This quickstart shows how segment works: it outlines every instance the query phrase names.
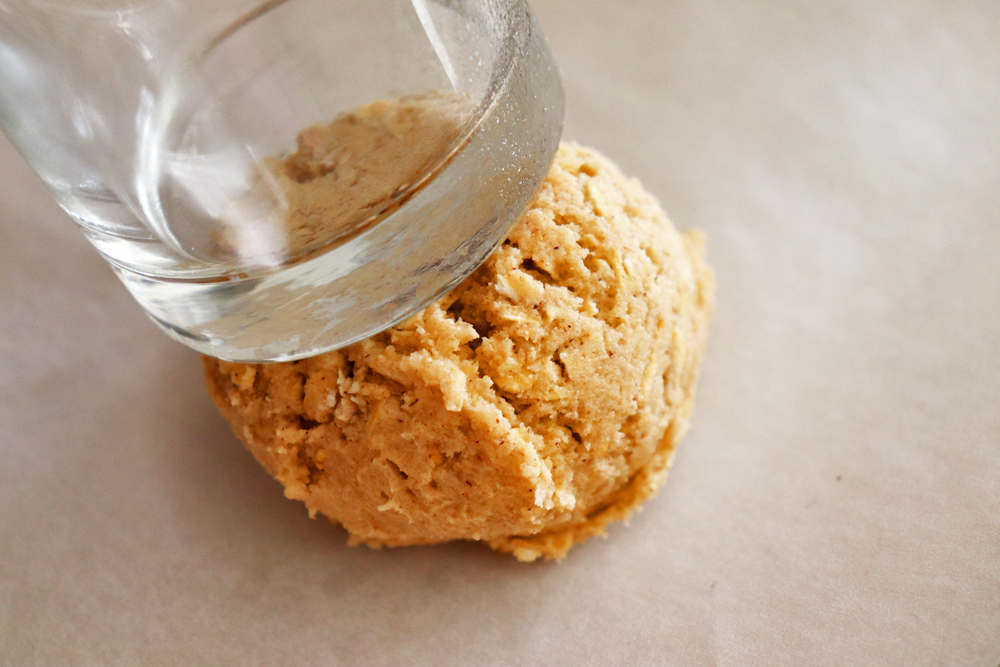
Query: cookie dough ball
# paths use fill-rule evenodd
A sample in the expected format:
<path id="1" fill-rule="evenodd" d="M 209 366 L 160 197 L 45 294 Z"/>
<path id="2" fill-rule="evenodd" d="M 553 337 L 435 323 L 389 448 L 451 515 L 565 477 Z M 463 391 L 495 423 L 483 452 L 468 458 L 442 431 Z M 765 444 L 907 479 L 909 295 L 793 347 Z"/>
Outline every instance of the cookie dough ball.
<path id="1" fill-rule="evenodd" d="M 536 199 L 500 248 L 469 278 L 409 321 L 350 347 L 298 362 L 251 365 L 204 358 L 208 391 L 237 434 L 266 469 L 285 486 L 285 494 L 346 527 L 353 543 L 390 546 L 435 543 L 458 539 L 481 540 L 524 561 L 563 557 L 572 545 L 604 531 L 608 523 L 624 519 L 662 485 L 675 448 L 688 426 L 714 289 L 699 233 L 678 234 L 653 198 L 599 154 L 575 145 L 563 145 Z"/>

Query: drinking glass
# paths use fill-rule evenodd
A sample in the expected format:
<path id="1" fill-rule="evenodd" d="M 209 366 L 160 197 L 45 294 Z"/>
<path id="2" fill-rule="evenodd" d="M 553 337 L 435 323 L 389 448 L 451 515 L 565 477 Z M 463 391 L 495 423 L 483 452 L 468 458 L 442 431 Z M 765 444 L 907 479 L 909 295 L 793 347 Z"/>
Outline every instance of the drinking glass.
<path id="1" fill-rule="evenodd" d="M 559 74 L 524 0 L 73 0 L 0 0 L 0 126 L 155 323 L 171 337 L 201 352 L 233 361 L 295 360 L 356 342 L 405 319 L 461 281 L 500 243 L 529 203 L 551 164 L 561 134 L 563 103 Z M 340 221 L 305 245 L 293 242 L 281 220 L 289 204 L 277 192 L 267 206 L 258 205 L 261 165 L 294 152 L 302 131 L 379 100 L 410 100 L 444 94 L 467 102 L 454 130 L 385 200 Z"/>

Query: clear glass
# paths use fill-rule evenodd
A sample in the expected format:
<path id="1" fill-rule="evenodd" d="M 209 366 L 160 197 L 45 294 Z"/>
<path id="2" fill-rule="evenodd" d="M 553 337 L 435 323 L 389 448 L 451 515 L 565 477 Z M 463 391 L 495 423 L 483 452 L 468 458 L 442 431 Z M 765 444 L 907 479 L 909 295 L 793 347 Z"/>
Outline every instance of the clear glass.
<path id="1" fill-rule="evenodd" d="M 561 133 L 563 101 L 557 69 L 524 0 L 29 0 L 0 0 L 0 125 L 153 320 L 172 337 L 201 352 L 236 361 L 293 360 L 349 344 L 389 327 L 434 300 L 474 270 L 504 237 L 529 202 L 551 163 Z M 395 152 L 375 144 L 340 145 L 319 156 L 323 128 L 334 122 L 357 125 L 380 109 L 399 109 L 402 105 L 426 120 L 405 127 L 392 118 L 373 120 Z M 293 164 L 303 151 L 318 158 L 322 168 L 303 177 Z M 302 212 L 316 224 L 298 236 L 290 221 Z M 299 181 L 313 188 L 299 200 Z M 367 182 L 367 199 L 353 196 Z"/>

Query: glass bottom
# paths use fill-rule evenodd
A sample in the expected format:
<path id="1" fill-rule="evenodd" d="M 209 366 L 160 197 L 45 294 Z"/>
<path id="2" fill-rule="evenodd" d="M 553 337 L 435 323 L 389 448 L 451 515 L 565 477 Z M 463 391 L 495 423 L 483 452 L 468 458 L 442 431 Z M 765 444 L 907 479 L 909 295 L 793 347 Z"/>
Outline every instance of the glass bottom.
<path id="1" fill-rule="evenodd" d="M 311 356 L 362 340 L 403 320 L 444 294 L 478 267 L 503 239 L 529 204 L 552 163 L 562 130 L 563 98 L 558 72 L 537 25 L 530 19 L 506 80 L 500 82 L 492 105 L 476 131 L 440 173 L 393 214 L 353 238 L 306 260 L 247 277 L 177 279 L 152 276 L 112 263 L 120 279 L 155 322 L 169 336 L 202 353 L 229 360 L 257 362 L 292 360 Z M 100 249 L 101 239 L 91 238 Z"/>

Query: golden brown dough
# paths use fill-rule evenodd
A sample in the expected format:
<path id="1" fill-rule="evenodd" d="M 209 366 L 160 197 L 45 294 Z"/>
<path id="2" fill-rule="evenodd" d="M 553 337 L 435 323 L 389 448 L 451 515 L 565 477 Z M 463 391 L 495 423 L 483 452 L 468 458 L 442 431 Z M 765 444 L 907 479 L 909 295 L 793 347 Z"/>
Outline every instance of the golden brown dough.
<path id="1" fill-rule="evenodd" d="M 502 246 L 469 278 L 409 321 L 346 349 L 291 363 L 249 365 L 204 358 L 209 393 L 254 456 L 284 485 L 286 495 L 342 524 L 351 534 L 351 542 L 393 546 L 463 539 L 481 540 L 524 561 L 563 557 L 572 545 L 604 531 L 608 523 L 624 519 L 662 485 L 675 448 L 688 426 L 713 295 L 713 277 L 703 258 L 703 239 L 696 231 L 680 235 L 636 180 L 626 180 L 612 163 L 589 149 L 564 144 L 535 200 Z"/>

